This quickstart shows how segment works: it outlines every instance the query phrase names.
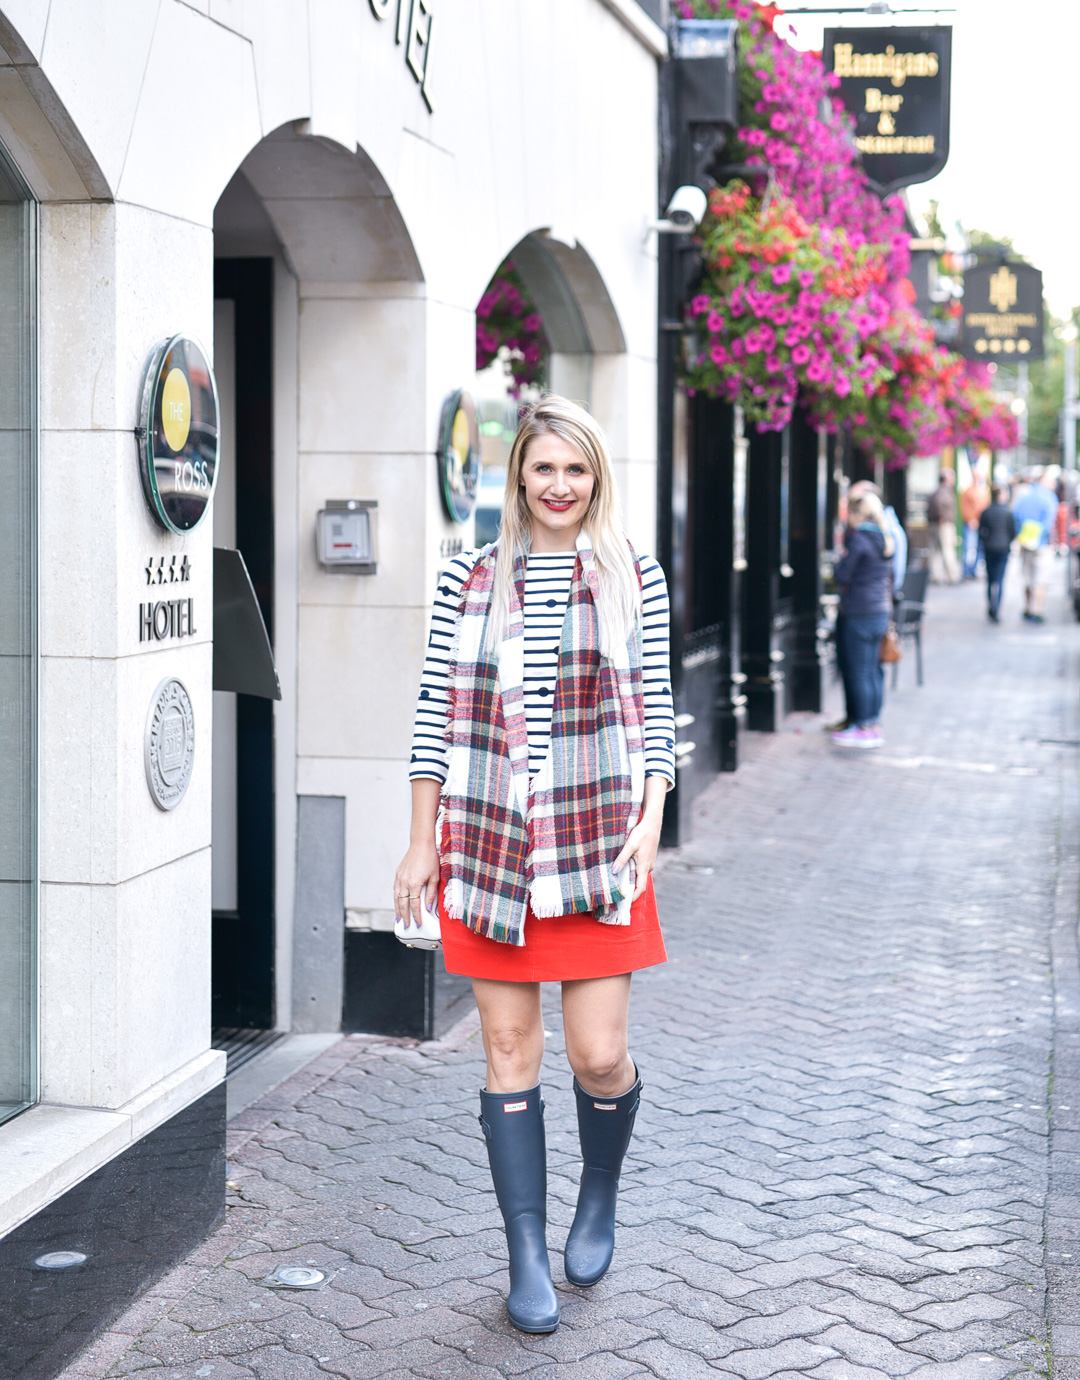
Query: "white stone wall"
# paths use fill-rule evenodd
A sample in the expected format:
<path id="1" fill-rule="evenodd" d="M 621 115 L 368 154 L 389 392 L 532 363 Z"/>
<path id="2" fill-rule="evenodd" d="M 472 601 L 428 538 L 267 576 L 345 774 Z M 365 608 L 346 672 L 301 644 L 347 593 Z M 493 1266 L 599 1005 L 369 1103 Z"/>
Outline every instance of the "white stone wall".
<path id="1" fill-rule="evenodd" d="M 284 694 L 277 711 L 279 1013 L 288 1013 L 294 794 L 346 796 L 348 910 L 367 923 L 386 922 L 392 869 L 407 839 L 407 742 L 441 540 L 472 534 L 443 518 L 433 456 L 441 400 L 473 377 L 474 305 L 499 262 L 524 235 L 545 229 L 588 252 L 607 300 L 581 303 L 586 320 L 612 315 L 626 349 L 597 328 L 593 408 L 612 436 L 634 540 L 650 549 L 654 530 L 655 246 L 644 232 L 655 211 L 657 55 L 601 0 L 434 0 L 430 111 L 395 39 L 393 15 L 380 23 L 367 0 L 113 0 L 0 0 L 0 135 L 41 200 L 42 1098 L 65 1107 L 124 1109 L 171 1077 L 162 1105 L 176 1110 L 176 1070 L 190 1067 L 192 1097 L 221 1073 L 221 1059 L 205 1058 L 209 1032 L 211 524 L 180 540 L 152 524 L 138 484 L 133 436 L 142 366 L 153 343 L 180 330 L 212 343 L 213 210 L 224 188 L 246 159 L 281 244 L 275 351 L 276 651 Z M 180 676 L 194 699 L 197 749 L 191 786 L 180 808 L 164 815 L 152 803 L 143 777 L 142 734 L 151 691 L 166 673 Z M 380 571 L 373 579 L 326 576 L 314 561 L 313 516 L 327 497 L 378 499 Z M 140 647 L 136 615 L 148 556 L 189 554 L 198 636 Z M 276 189 L 262 140 L 279 128 L 310 142 L 311 159 Z M 333 192 L 321 163 L 357 152 L 371 187 Z M 41 1108 L 18 1119 L 25 1140 Z"/>

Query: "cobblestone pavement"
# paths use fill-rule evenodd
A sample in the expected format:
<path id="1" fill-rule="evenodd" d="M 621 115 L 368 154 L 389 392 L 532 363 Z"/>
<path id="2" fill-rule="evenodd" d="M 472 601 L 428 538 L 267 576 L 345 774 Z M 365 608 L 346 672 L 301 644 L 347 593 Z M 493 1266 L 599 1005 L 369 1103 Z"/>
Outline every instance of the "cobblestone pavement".
<path id="1" fill-rule="evenodd" d="M 475 1112 L 483 1065 L 475 1033 L 438 1046 L 349 1037 L 232 1124 L 228 1222 L 67 1371 L 67 1380 L 151 1371 L 167 1380 L 532 1376 L 600 1380 L 628 1376 L 936 1380 L 990 1380 L 1049 1369 L 1048 1320 L 1057 1325 L 1055 1375 L 1077 1375 L 1080 1329 L 1070 1325 L 1080 1225 L 1072 1139 L 1080 1140 L 1080 1070 L 1072 1067 L 1076 1030 L 1074 845 L 1076 629 L 1062 600 L 1043 629 L 1020 623 L 1014 586 L 1002 628 L 984 625 L 977 590 L 933 591 L 925 687 L 917 691 L 909 658 L 886 708 L 887 747 L 879 754 L 841 755 L 806 715 L 780 734 L 748 743 L 746 763 L 703 797 L 696 842 L 666 860 L 658 885 L 672 962 L 635 980 L 634 1047 L 647 1087 L 623 1181 L 616 1261 L 608 1277 L 588 1292 L 568 1287 L 553 1256 L 564 1312 L 556 1334 L 525 1338 L 504 1320 L 505 1252 Z M 546 1089 L 551 1167 L 550 1244 L 560 1248 L 572 1214 L 577 1164 L 570 1089 L 552 988 Z M 285 1293 L 259 1283 L 284 1262 L 318 1264 L 332 1276 L 321 1291 Z M 1068 1075 L 1050 1085 L 1057 1009 Z"/>

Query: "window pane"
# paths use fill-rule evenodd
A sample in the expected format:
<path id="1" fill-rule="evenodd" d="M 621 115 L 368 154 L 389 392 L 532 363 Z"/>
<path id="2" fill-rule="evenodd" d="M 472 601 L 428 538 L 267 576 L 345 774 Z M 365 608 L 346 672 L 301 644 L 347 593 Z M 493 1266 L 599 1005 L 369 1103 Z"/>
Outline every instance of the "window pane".
<path id="1" fill-rule="evenodd" d="M 34 413 L 34 207 L 4 163 L 0 160 L 0 496 L 0 711 L 0 1121 L 29 1105 L 35 1098 L 36 734 L 35 446 Z"/>

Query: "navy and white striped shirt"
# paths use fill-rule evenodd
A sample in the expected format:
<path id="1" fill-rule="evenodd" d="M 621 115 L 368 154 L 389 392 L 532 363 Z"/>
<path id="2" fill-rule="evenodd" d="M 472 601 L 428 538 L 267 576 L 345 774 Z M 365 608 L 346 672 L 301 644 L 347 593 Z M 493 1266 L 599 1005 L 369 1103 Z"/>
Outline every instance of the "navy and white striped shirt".
<path id="1" fill-rule="evenodd" d="M 561 635 L 577 553 L 571 552 L 529 554 L 526 568 L 524 598 L 524 704 L 529 745 L 529 775 L 536 775 L 548 750 Z M 409 779 L 432 778 L 444 782 L 448 768 L 444 740 L 447 704 L 447 675 L 461 586 L 472 570 L 479 552 L 474 550 L 456 557 L 441 575 L 433 607 L 431 627 L 417 705 Z M 640 557 L 643 600 L 642 659 L 646 775 L 656 774 L 674 782 L 674 725 L 669 663 L 669 605 L 665 577 L 653 557 Z"/>

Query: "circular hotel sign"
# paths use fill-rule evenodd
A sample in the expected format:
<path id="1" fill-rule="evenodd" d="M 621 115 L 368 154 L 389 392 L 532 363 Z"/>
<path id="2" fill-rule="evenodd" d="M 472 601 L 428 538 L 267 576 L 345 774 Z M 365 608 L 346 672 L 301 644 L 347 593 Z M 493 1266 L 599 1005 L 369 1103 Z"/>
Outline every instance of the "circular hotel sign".
<path id="1" fill-rule="evenodd" d="M 192 771 L 194 751 L 194 722 L 191 701 L 183 684 L 175 678 L 165 678 L 154 691 L 147 719 L 144 738 L 144 757 L 148 787 L 156 805 L 163 810 L 171 810 L 179 804 L 187 788 Z"/>
<path id="2" fill-rule="evenodd" d="M 475 504 L 480 471 L 480 437 L 475 403 L 467 392 L 459 390 L 449 396 L 443 406 L 440 426 L 438 459 L 443 500 L 449 516 L 455 522 L 466 522 Z"/>
<path id="3" fill-rule="evenodd" d="M 219 410 L 214 374 L 201 347 L 189 337 L 176 336 L 157 345 L 147 365 L 143 387 L 139 436 L 140 471 L 145 497 L 155 519 L 168 531 L 182 535 L 200 525 L 213 496 L 219 460 Z"/>

